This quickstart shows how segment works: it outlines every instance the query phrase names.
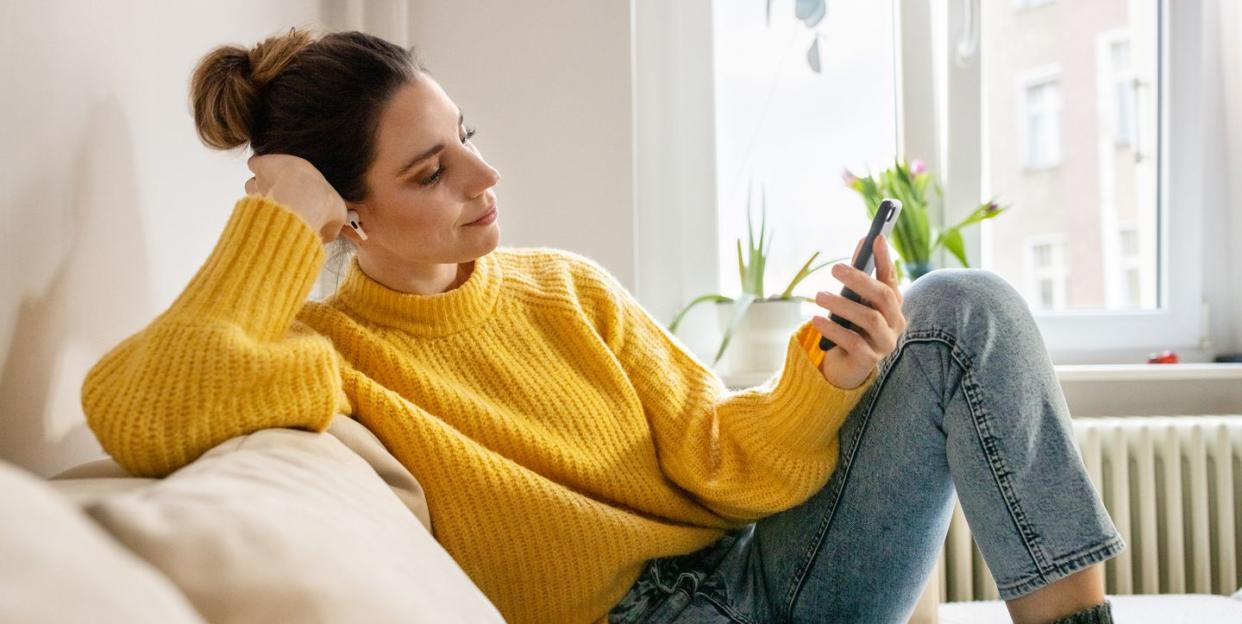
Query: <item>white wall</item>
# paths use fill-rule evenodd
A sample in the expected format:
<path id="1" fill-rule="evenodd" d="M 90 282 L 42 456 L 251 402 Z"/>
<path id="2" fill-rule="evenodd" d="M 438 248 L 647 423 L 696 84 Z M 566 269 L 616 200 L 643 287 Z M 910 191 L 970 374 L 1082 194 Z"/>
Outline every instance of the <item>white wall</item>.
<path id="1" fill-rule="evenodd" d="M 294 24 L 319 19 L 319 0 L 211 1 L 110 0 L 105 2 L 6 0 L 0 3 L 0 138 L 0 302 L 0 457 L 45 476 L 104 455 L 84 422 L 79 397 L 83 377 L 101 355 L 165 310 L 210 253 L 248 176 L 244 156 L 205 149 L 196 138 L 188 101 L 189 76 L 196 61 L 214 46 L 233 42 L 248 46 Z"/>
<path id="2" fill-rule="evenodd" d="M 487 160 L 502 173 L 496 188 L 502 245 L 559 247 L 583 253 L 605 265 L 628 289 L 634 289 L 636 271 L 632 58 L 630 2 L 623 0 L 537 0 L 507 1 L 411 0 L 410 42 L 418 48 L 425 64 L 479 132 L 475 140 Z"/>

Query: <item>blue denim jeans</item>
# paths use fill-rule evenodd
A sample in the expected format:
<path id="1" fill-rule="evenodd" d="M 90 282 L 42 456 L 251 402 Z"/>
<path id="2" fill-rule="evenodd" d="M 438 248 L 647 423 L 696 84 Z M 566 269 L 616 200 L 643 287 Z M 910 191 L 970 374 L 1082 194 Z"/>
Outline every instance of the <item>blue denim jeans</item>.
<path id="1" fill-rule="evenodd" d="M 977 544 L 1005 600 L 1022 596 L 1090 565 L 1115 556 L 1126 547 L 1088 477 L 1073 435 L 1068 410 L 1040 335 L 1025 301 L 1002 278 L 983 270 L 951 269 L 932 272 L 909 286 L 903 310 L 909 324 L 896 349 L 879 364 L 876 381 L 852 411 L 840 432 L 840 460 L 827 485 L 804 503 L 732 532 L 698 552 L 653 560 L 609 616 L 611 622 L 722 622 L 745 623 L 822 622 L 904 623 L 913 610 L 946 537 L 956 492 Z"/>

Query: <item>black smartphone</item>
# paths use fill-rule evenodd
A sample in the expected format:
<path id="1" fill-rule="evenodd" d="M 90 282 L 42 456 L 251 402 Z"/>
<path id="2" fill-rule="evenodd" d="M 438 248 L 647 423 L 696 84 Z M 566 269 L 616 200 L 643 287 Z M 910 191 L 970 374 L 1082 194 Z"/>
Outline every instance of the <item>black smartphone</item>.
<path id="1" fill-rule="evenodd" d="M 869 275 L 874 271 L 874 257 L 872 252 L 875 240 L 881 233 L 888 239 L 902 209 L 902 203 L 897 199 L 885 198 L 880 203 L 858 255 L 853 264 L 854 268 L 860 270 Z M 854 329 L 854 324 L 833 312 L 829 318 L 846 329 Z M 861 297 L 849 288 L 845 286 L 841 292 L 842 296 L 855 302 L 861 303 Z M 829 351 L 835 344 L 826 337 L 821 336 L 819 346 L 822 351 Z"/>

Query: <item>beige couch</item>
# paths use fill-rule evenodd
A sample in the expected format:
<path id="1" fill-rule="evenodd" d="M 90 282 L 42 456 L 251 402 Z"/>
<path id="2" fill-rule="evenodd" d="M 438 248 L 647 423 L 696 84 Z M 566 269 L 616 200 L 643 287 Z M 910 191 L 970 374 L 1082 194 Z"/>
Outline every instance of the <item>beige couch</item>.
<path id="1" fill-rule="evenodd" d="M 0 622 L 423 622 L 502 622 L 500 614 L 433 538 L 430 518 L 420 484 L 367 429 L 349 417 L 338 416 L 324 435 L 291 429 L 270 429 L 228 440 L 163 480 L 132 478 L 110 460 L 91 462 L 44 481 L 0 461 L 0 492 L 6 512 L 0 516 Z M 935 622 L 937 588 L 933 583 L 911 622 Z"/>

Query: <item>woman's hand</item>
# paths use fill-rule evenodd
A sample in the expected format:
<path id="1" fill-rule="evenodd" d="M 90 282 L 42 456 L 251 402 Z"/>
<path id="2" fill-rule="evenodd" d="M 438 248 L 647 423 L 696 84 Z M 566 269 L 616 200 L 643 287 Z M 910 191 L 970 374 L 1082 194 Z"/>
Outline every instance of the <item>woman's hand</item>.
<path id="1" fill-rule="evenodd" d="M 897 276 L 886 239 L 881 235 L 875 241 L 873 248 L 876 270 L 875 279 L 843 262 L 832 267 L 832 274 L 846 286 L 858 294 L 866 305 L 859 304 L 837 294 L 824 291 L 817 293 L 816 304 L 852 322 L 856 327 L 852 330 L 845 329 L 825 316 L 815 316 L 811 321 L 818 331 L 837 345 L 825 353 L 820 370 L 826 380 L 837 388 L 848 389 L 855 388 L 865 380 L 879 361 L 895 349 L 898 337 L 906 329 L 906 321 L 902 313 L 902 296 L 897 287 Z M 860 241 L 855 252 L 856 258 L 863 241 Z"/>
<path id="2" fill-rule="evenodd" d="M 272 153 L 252 156 L 246 164 L 255 175 L 245 183 L 246 194 L 262 194 L 282 204 L 304 219 L 326 244 L 339 236 L 347 217 L 347 210 L 345 202 L 317 168 L 305 159 L 287 154 Z"/>

